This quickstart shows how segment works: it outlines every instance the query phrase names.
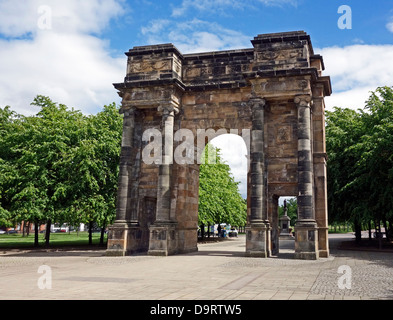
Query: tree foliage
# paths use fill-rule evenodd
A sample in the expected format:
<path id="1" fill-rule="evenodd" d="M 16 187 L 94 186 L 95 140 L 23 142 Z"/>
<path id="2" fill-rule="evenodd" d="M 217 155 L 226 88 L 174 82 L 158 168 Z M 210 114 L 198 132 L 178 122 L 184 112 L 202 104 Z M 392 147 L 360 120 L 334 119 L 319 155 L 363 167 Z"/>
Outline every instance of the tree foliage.
<path id="1" fill-rule="evenodd" d="M 233 175 L 231 174 L 229 165 L 223 162 L 220 154 L 220 150 L 208 144 L 206 147 L 202 156 L 204 160 L 200 166 L 199 189 L 199 205 L 198 214 L 199 224 L 212 225 L 219 223 L 226 223 L 241 226 L 246 223 L 247 207 L 245 200 L 241 197 L 238 186 L 240 183 L 235 181 Z M 215 161 L 208 160 L 215 159 Z"/>
<path id="2" fill-rule="evenodd" d="M 8 107 L 0 110 L 0 225 L 8 225 L 23 222 L 41 223 L 47 222 L 47 230 L 51 223 L 68 223 L 75 226 L 84 223 L 94 222 L 103 228 L 114 220 L 120 145 L 122 130 L 122 120 L 115 104 L 104 106 L 103 110 L 96 115 L 86 116 L 79 111 L 67 108 L 67 106 L 53 102 L 49 97 L 37 96 L 31 104 L 39 107 L 40 111 L 34 116 L 19 116 Z M 49 240 L 49 233 L 47 233 L 47 244 Z"/>
<path id="3" fill-rule="evenodd" d="M 335 108 L 333 112 L 327 112 L 326 133 L 326 141 L 328 157 L 328 197 L 330 220 L 336 222 L 353 221 L 359 241 L 361 225 L 372 221 L 377 224 L 382 220 L 386 227 L 393 227 L 393 89 L 389 87 L 381 87 L 371 94 L 364 109 L 355 111 L 350 109 Z"/>

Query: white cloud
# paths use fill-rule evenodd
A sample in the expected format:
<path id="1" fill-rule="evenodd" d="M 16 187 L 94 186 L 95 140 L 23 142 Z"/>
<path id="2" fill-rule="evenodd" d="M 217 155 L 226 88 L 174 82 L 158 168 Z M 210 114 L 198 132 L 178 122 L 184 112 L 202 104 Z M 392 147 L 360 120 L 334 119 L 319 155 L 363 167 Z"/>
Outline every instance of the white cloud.
<path id="1" fill-rule="evenodd" d="M 365 103 L 368 99 L 371 91 L 375 91 L 376 87 L 370 87 L 362 87 L 350 89 L 346 91 L 340 92 L 335 92 L 329 97 L 325 97 L 326 109 L 332 111 L 334 107 L 349 108 L 354 110 L 363 109 L 365 105 Z"/>
<path id="2" fill-rule="evenodd" d="M 147 27 L 143 27 L 142 26 L 141 31 L 143 35 L 153 34 L 157 34 L 163 31 L 165 27 L 167 27 L 171 22 L 170 20 L 164 19 L 158 19 L 151 21 L 149 25 Z"/>
<path id="3" fill-rule="evenodd" d="M 53 100 L 81 110 L 86 113 L 94 113 L 101 109 L 103 105 L 114 101 L 118 102 L 118 97 L 111 83 L 122 81 L 125 71 L 126 57 L 113 58 L 110 54 L 109 43 L 91 34 L 101 32 L 106 27 L 110 20 L 120 15 L 121 2 L 113 0 L 107 1 L 98 0 L 78 1 L 49 1 L 52 15 L 52 28 L 48 30 L 42 30 L 38 27 L 37 22 L 40 16 L 37 9 L 46 2 L 35 0 L 23 1 L 24 6 L 20 5 L 20 1 L 0 1 L 0 32 L 6 39 L 0 39 L 0 75 L 0 108 L 9 105 L 19 113 L 28 115 L 38 112 L 29 105 L 35 96 L 39 94 L 50 96 Z"/>
<path id="4" fill-rule="evenodd" d="M 214 22 L 209 22 L 197 19 L 181 22 L 169 20 L 153 20 L 148 26 L 141 29 L 142 34 L 146 37 L 149 44 L 166 43 L 172 43 L 183 53 L 204 52 L 222 50 L 238 49 L 250 47 L 250 37 L 243 34 L 237 31 L 225 28 Z"/>
<path id="5" fill-rule="evenodd" d="M 278 6 L 280 7 L 284 5 L 288 5 L 297 6 L 298 2 L 298 0 L 256 0 L 256 1 L 261 3 L 267 6 Z"/>
<path id="6" fill-rule="evenodd" d="M 229 8 L 232 9 L 243 9 L 247 5 L 247 1 L 225 0 L 183 0 L 183 1 L 180 7 L 176 7 L 173 9 L 172 16 L 177 17 L 184 15 L 187 11 L 192 10 L 196 10 L 206 12 L 206 11 L 211 12 L 218 12 L 223 13 L 223 11 Z"/>
<path id="7" fill-rule="evenodd" d="M 392 21 L 388 23 L 387 22 L 386 27 L 388 30 L 389 31 L 393 33 L 393 21 Z"/>
<path id="8" fill-rule="evenodd" d="M 103 30 L 113 18 L 121 15 L 124 9 L 122 5 L 123 0 L 86 0 L 82 1 L 74 0 L 69 0 L 65 1 L 61 0 L 26 0 L 24 1 L 0 0 L 0 33 L 7 36 L 12 37 L 22 36 L 28 33 L 36 33 L 39 29 L 37 24 L 39 19 L 43 16 L 44 12 L 40 12 L 40 7 L 48 7 L 52 16 L 53 27 L 53 31 L 58 32 L 68 32 L 66 33 L 77 32 L 88 33 L 92 32 L 97 33 Z"/>
<path id="9" fill-rule="evenodd" d="M 172 17 L 179 17 L 184 15 L 189 11 L 194 11 L 196 10 L 204 13 L 208 12 L 214 14 L 226 14 L 230 10 L 242 10 L 247 8 L 254 9 L 259 4 L 266 6 L 276 6 L 291 5 L 296 6 L 298 0 L 246 0 L 242 1 L 234 0 L 183 0 L 179 7 L 174 7 L 172 13 Z"/>
<path id="10" fill-rule="evenodd" d="M 393 33 L 393 16 L 391 17 L 390 18 L 387 24 L 386 25 L 387 30 L 392 33 Z"/>
<path id="11" fill-rule="evenodd" d="M 97 38 L 88 35 L 68 34 L 61 34 L 49 32 L 42 32 L 33 41 L 25 40 L 14 41 L 8 42 L 0 39 L 0 45 L 3 49 L 0 52 L 0 74 L 4 75 L 0 79 L 0 102 L 2 106 L 9 105 L 18 112 L 24 114 L 31 114 L 37 112 L 28 105 L 37 94 L 47 95 L 57 102 L 82 109 L 85 113 L 94 113 L 106 103 L 114 102 L 117 95 L 111 83 L 123 80 L 125 69 L 125 60 L 121 58 L 116 59 L 109 56 L 104 42 Z"/>
<path id="12" fill-rule="evenodd" d="M 325 74 L 331 76 L 333 91 L 332 97 L 325 98 L 328 110 L 335 106 L 348 107 L 354 109 L 363 108 L 370 94 L 370 91 L 374 91 L 378 86 L 393 86 L 393 64 L 390 62 L 393 61 L 393 45 L 353 45 L 345 47 L 330 47 L 322 49 L 316 49 L 315 51 L 323 56 L 326 69 Z"/>

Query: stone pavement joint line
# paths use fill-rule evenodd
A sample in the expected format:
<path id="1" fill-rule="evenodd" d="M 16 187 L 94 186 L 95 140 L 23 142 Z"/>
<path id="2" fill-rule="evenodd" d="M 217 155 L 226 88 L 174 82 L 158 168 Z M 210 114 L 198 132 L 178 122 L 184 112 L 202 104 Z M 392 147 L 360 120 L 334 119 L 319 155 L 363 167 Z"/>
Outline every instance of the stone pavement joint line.
<path id="1" fill-rule="evenodd" d="M 259 273 L 250 273 L 250 274 L 243 276 L 229 284 L 224 286 L 226 289 L 239 290 L 243 288 L 245 286 L 261 276 L 263 274 Z"/>

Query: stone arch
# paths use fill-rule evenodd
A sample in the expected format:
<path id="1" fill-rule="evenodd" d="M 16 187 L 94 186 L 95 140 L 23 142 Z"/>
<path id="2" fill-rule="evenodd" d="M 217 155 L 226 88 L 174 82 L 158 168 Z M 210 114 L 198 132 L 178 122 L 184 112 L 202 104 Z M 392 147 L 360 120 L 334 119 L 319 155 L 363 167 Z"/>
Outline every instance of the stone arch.
<path id="1" fill-rule="evenodd" d="M 272 230 L 276 225 L 273 218 L 274 198 L 282 194 L 298 196 L 298 222 L 296 228 L 296 248 L 295 257 L 302 259 L 316 259 L 320 256 L 328 256 L 327 229 L 326 163 L 324 117 L 324 97 L 331 94 L 330 78 L 321 75 L 324 68 L 322 56 L 314 54 L 310 38 L 304 31 L 259 35 L 252 40 L 253 48 L 183 55 L 171 44 L 136 47 L 127 52 L 128 60 L 127 74 L 123 83 L 113 84 L 123 99 L 121 111 L 124 115 L 123 138 L 122 142 L 116 222 L 110 228 L 107 253 L 123 255 L 145 250 L 150 254 L 166 255 L 195 251 L 197 239 L 195 215 L 198 204 L 198 164 L 195 160 L 200 148 L 198 144 L 198 130 L 226 128 L 249 131 L 250 163 L 246 252 L 247 256 L 267 257 L 271 255 L 276 236 Z M 153 128 L 160 133 L 158 140 L 162 142 L 158 149 L 160 155 L 152 162 L 146 163 L 144 149 L 151 146 L 149 139 L 143 139 L 143 133 Z M 180 130 L 186 130 L 192 136 L 189 148 L 185 148 L 189 161 L 180 164 L 175 161 L 176 149 L 185 142 L 175 134 Z"/>

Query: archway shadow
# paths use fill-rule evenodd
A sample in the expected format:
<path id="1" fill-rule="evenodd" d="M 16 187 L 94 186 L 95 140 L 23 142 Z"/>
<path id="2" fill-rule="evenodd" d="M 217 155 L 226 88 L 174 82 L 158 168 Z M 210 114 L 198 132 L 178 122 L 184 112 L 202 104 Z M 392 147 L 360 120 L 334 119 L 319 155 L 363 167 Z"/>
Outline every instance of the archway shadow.
<path id="1" fill-rule="evenodd" d="M 246 254 L 245 250 L 243 251 L 230 251 L 212 250 L 206 251 L 208 250 L 203 250 L 199 251 L 190 253 L 186 253 L 186 255 L 197 256 L 207 256 L 228 257 L 237 257 L 235 258 L 242 257 L 246 258 L 248 257 Z M 294 251 L 292 252 L 282 252 L 282 251 L 277 254 L 271 256 L 268 258 L 277 259 L 286 259 L 290 260 L 294 259 Z"/>
<path id="2" fill-rule="evenodd" d="M 235 240 L 231 240 L 232 242 L 221 241 L 205 246 L 204 245 L 198 246 L 198 251 L 189 253 L 185 255 L 203 256 L 232 257 L 243 257 L 247 258 L 246 252 L 246 248 L 245 237 L 243 241 L 240 237 L 239 241 Z M 294 259 L 295 247 L 295 240 L 280 240 L 279 248 L 280 248 L 278 253 L 271 256 L 270 258 L 275 259 L 275 258 L 282 259 Z"/>
<path id="3" fill-rule="evenodd" d="M 285 259 L 289 259 L 287 260 L 294 259 L 294 252 L 280 252 L 276 255 L 273 255 L 272 258 Z"/>
<path id="4" fill-rule="evenodd" d="M 280 239 L 279 242 L 279 252 L 276 254 L 272 256 L 272 258 L 285 259 L 294 259 L 295 249 L 295 241 L 293 240 L 284 240 Z"/>
<path id="5" fill-rule="evenodd" d="M 197 252 L 189 253 L 186 255 L 203 256 L 211 256 L 230 257 L 245 257 L 245 251 L 236 251 L 212 250 L 205 250 L 201 249 L 203 250 L 198 250 Z"/>

